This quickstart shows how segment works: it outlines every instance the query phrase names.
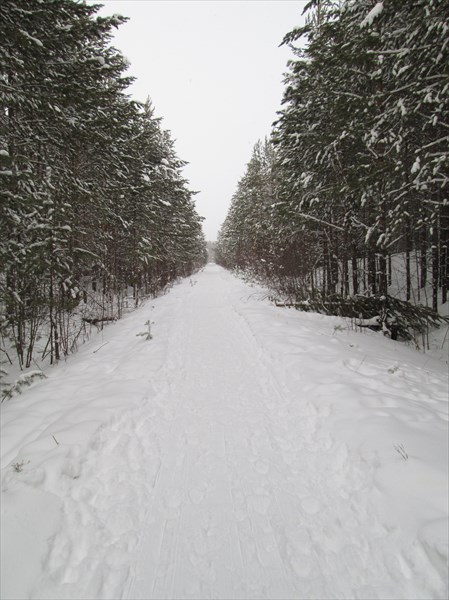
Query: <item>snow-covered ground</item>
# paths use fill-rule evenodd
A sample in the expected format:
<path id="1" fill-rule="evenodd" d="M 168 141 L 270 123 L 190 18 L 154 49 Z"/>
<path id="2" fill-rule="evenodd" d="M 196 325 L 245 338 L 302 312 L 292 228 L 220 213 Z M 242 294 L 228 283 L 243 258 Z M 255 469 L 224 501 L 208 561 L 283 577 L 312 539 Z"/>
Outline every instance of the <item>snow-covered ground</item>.
<path id="1" fill-rule="evenodd" d="M 277 308 L 261 298 L 264 294 L 211 263 L 205 270 L 101 332 L 65 363 L 47 370 L 48 378 L 2 404 L 2 598 L 140 599 L 161 598 L 304 598 L 426 599 L 447 597 L 448 517 L 448 477 L 447 364 L 369 331 L 353 332 L 342 319 Z M 152 340 L 140 335 L 151 321 Z"/>

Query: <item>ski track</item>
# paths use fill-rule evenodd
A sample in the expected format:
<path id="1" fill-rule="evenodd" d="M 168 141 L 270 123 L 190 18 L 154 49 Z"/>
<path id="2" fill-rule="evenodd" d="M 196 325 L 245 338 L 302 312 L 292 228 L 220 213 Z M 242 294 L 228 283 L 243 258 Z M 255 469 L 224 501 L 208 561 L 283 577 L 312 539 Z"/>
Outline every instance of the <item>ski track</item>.
<path id="1" fill-rule="evenodd" d="M 63 383 L 83 398 L 98 397 L 98 381 L 103 385 L 101 403 L 111 414 L 91 438 L 87 452 L 74 445 L 58 446 L 66 482 L 58 486 L 62 523 L 43 565 L 46 576 L 35 590 L 34 598 L 123 598 L 131 600 L 173 598 L 267 598 L 272 599 L 367 598 L 423 598 L 444 596 L 444 582 L 419 540 L 404 541 L 399 531 L 380 522 L 376 501 L 379 494 L 370 462 L 330 435 L 325 421 L 334 409 L 330 401 L 316 402 L 324 388 L 343 398 L 348 379 L 341 383 L 340 370 L 354 370 L 367 398 L 377 396 L 383 384 L 357 360 L 340 362 L 339 371 L 320 363 L 305 373 L 301 368 L 301 353 L 307 354 L 294 337 L 290 341 L 296 352 L 280 354 L 276 345 L 269 346 L 253 326 L 252 309 L 243 285 L 230 285 L 231 275 L 211 264 L 189 285 L 187 281 L 170 291 L 170 300 L 160 305 L 160 318 L 153 327 L 155 339 L 167 340 L 163 352 L 153 350 L 153 341 L 144 342 L 141 338 L 111 337 L 108 350 L 123 347 L 125 354 L 117 363 L 105 361 L 106 352 L 96 354 L 83 365 L 96 376 L 95 390 L 77 387 L 77 373 L 66 368 Z M 108 393 L 122 394 L 129 407 L 108 409 Z M 39 486 L 39 474 L 31 470 L 26 485 Z M 329 340 L 317 339 L 317 348 L 325 354 Z M 269 331 L 277 329 L 275 309 Z M 134 398 L 127 398 L 131 381 Z M 394 393 L 390 376 L 388 394 Z M 415 389 L 417 399 L 422 388 Z"/>

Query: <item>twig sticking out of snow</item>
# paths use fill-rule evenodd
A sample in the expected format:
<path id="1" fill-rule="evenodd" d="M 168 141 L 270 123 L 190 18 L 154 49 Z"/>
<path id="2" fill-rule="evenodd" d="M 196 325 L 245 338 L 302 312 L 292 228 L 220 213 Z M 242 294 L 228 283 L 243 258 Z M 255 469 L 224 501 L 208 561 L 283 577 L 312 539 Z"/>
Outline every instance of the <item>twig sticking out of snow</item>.
<path id="1" fill-rule="evenodd" d="M 98 352 L 101 348 L 108 344 L 110 342 L 105 342 L 105 343 L 100 346 L 100 347 L 93 351 L 93 353 L 94 353 Z"/>
<path id="2" fill-rule="evenodd" d="M 395 450 L 397 451 L 404 460 L 406 460 L 410 457 L 405 449 L 403 444 L 398 444 L 400 445 L 393 445 Z"/>
<path id="3" fill-rule="evenodd" d="M 151 326 L 154 323 L 149 321 L 144 322 L 148 329 L 147 331 L 137 333 L 136 336 L 144 336 L 147 341 L 152 339 Z"/>

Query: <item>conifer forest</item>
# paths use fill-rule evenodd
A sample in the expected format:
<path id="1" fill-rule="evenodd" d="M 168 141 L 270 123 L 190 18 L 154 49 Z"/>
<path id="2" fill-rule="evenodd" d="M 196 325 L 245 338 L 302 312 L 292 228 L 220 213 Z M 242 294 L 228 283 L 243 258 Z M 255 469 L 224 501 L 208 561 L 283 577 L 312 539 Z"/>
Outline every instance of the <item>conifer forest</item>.
<path id="1" fill-rule="evenodd" d="M 339 2 L 335 0 L 314 0 L 306 5 L 310 12 L 306 25 L 287 34 L 282 42 L 292 48 L 282 105 L 270 138 L 257 144 L 235 193 L 229 213 L 218 237 L 217 260 L 224 266 L 245 269 L 291 299 L 298 306 L 332 314 L 371 317 L 386 309 L 415 323 L 430 316 L 427 310 L 410 313 L 410 303 L 426 305 L 435 312 L 447 302 L 449 270 L 449 3 L 445 0 L 404 0 Z M 401 280 L 403 302 L 392 298 L 392 285 Z M 401 273 L 396 272 L 400 261 Z"/>
<path id="2" fill-rule="evenodd" d="M 126 74 L 127 61 L 110 43 L 112 34 L 126 19 L 118 16 L 96 17 L 97 7 L 70 0 L 5 0 L 0 3 L 1 110 L 0 115 L 0 191 L 1 195 L 0 286 L 2 309 L 1 336 L 11 343 L 22 366 L 29 367 L 34 359 L 37 337 L 41 342 L 41 353 L 53 362 L 74 350 L 86 327 L 120 317 L 130 287 L 136 307 L 140 298 L 158 293 L 179 276 L 186 276 L 203 264 L 206 256 L 200 218 L 194 209 L 193 193 L 181 174 L 184 162 L 177 157 L 169 132 L 164 130 L 149 101 L 143 104 L 132 100 L 126 93 L 131 80 Z M 73 326 L 73 314 L 83 315 Z"/>
<path id="3" fill-rule="evenodd" d="M 419 328 L 438 321 L 438 311 L 448 301 L 449 244 L 449 5 L 447 0 L 356 0 L 312 0 L 305 5 L 306 25 L 286 34 L 282 43 L 291 49 L 281 107 L 269 137 L 256 144 L 219 234 L 215 260 L 228 269 L 240 269 L 268 286 L 297 308 L 352 317 L 381 316 L 382 327 L 390 332 L 393 321 L 406 338 L 409 325 Z M 98 7 L 73 0 L 4 0 L 0 5 L 1 71 L 0 156 L 1 230 L 0 253 L 1 335 L 6 346 L 14 349 L 21 366 L 29 368 L 37 353 L 53 362 L 75 350 L 87 327 L 120 318 L 131 294 L 134 305 L 201 267 L 207 260 L 206 245 L 192 190 L 181 172 L 186 163 L 176 155 L 170 132 L 165 130 L 149 99 L 141 104 L 129 96 L 128 60 L 111 45 L 112 34 L 127 18 L 97 16 Z M 401 300 L 394 294 L 400 280 L 402 288 Z"/>
<path id="4" fill-rule="evenodd" d="M 448 600 L 449 466 L 449 0 L 98 0 L 0 0 L 0 595 L 1 599 L 130 600 L 191 599 L 288 600 Z"/>

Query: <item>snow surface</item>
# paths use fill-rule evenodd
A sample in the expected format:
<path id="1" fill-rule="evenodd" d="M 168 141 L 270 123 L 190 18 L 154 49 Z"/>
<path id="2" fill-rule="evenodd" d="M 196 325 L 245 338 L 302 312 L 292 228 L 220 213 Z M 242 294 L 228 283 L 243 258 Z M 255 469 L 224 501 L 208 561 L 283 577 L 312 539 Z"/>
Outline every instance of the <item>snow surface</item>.
<path id="1" fill-rule="evenodd" d="M 383 7 L 383 2 L 378 2 L 371 10 L 363 20 L 360 24 L 361 28 L 369 26 L 371 26 L 375 19 L 382 13 L 384 6 Z"/>
<path id="2" fill-rule="evenodd" d="M 260 288 L 249 286 L 212 263 L 202 272 L 104 330 L 65 363 L 47 370 L 47 378 L 2 404 L 2 598 L 140 599 L 161 598 L 305 598 L 427 599 L 447 597 L 448 515 L 447 365 L 366 329 L 362 334 L 349 329 L 345 320 L 271 306 Z M 153 340 L 137 335 L 148 330 L 145 321 L 150 321 Z"/>

